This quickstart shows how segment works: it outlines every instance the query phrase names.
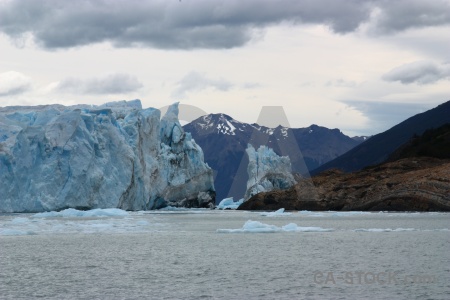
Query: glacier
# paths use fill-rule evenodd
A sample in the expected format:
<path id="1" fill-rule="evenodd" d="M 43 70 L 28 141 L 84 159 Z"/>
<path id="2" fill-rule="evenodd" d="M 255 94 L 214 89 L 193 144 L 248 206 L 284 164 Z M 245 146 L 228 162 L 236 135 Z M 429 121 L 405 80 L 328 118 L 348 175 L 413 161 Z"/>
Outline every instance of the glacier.
<path id="1" fill-rule="evenodd" d="M 178 103 L 171 105 L 163 117 L 158 109 L 151 108 L 143 109 L 140 100 L 109 102 L 100 106 L 86 105 L 65 106 L 59 105 L 0 107 L 0 212 L 33 212 L 56 211 L 72 208 L 84 210 L 99 208 L 119 208 L 125 210 L 148 210 L 161 208 L 166 206 L 183 207 L 214 207 L 215 193 L 212 170 L 204 161 L 203 152 L 188 133 L 183 130 L 178 118 Z"/>
<path id="2" fill-rule="evenodd" d="M 246 150 L 249 160 L 247 170 L 249 178 L 247 182 L 247 189 L 244 197 L 245 201 L 249 199 L 253 196 L 259 193 L 278 189 L 280 190 L 287 189 L 294 185 L 296 182 L 292 174 L 292 169 L 290 160 L 288 156 L 279 156 L 269 147 L 262 145 L 257 150 L 249 143 Z"/>

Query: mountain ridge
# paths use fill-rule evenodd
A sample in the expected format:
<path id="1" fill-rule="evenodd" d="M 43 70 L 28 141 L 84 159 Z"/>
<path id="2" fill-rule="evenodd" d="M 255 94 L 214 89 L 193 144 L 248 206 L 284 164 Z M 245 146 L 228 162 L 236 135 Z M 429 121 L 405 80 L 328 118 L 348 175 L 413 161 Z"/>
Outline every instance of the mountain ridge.
<path id="1" fill-rule="evenodd" d="M 290 156 L 294 172 L 309 176 L 309 171 L 349 150 L 361 142 L 343 134 L 339 129 L 330 129 L 313 124 L 305 128 L 291 128 L 280 125 L 274 128 L 267 127 L 256 123 L 251 124 L 238 121 L 226 114 L 219 113 L 202 116 L 183 126 L 185 132 L 190 132 L 195 141 L 200 145 L 204 153 L 205 160 L 215 171 L 215 184 L 218 202 L 224 198 L 232 196 L 236 199 L 243 197 L 246 187 L 248 158 L 244 151 L 249 143 L 256 148 L 262 145 L 270 147 L 279 155 Z"/>
<path id="2" fill-rule="evenodd" d="M 310 175 L 316 175 L 325 170 L 336 168 L 346 172 L 356 171 L 368 166 L 378 164 L 384 161 L 399 147 L 408 141 L 415 134 L 420 135 L 428 129 L 440 127 L 446 123 L 450 122 L 450 101 L 447 101 L 430 110 L 413 116 L 385 131 L 371 137 L 371 138 L 355 147 L 346 153 L 320 166 L 312 171 Z"/>
<path id="3" fill-rule="evenodd" d="M 324 171 L 314 176 L 310 179 L 300 179 L 296 185 L 288 190 L 259 193 L 240 205 L 237 209 L 246 210 L 276 210 L 280 208 L 291 210 L 330 210 L 407 211 L 450 211 L 450 122 L 436 128 L 425 130 L 421 136 L 416 135 L 393 151 L 389 158 L 382 163 L 367 166 L 357 171 L 346 173 L 336 168 Z M 406 124 L 411 125 L 411 120 L 417 121 L 441 115 L 434 110 L 420 114 L 419 118 L 410 118 Z M 438 106 L 438 111 L 445 111 L 446 106 Z M 440 119 L 434 119 L 434 125 Z M 400 124 L 395 128 L 404 127 Z"/>

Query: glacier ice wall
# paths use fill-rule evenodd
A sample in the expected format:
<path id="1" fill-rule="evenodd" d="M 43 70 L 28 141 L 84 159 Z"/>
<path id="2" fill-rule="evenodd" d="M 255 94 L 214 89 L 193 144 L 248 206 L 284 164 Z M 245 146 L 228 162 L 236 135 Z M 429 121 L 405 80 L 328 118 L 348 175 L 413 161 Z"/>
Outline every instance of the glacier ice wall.
<path id="1" fill-rule="evenodd" d="M 247 170 L 249 178 L 247 184 L 247 189 L 244 198 L 246 200 L 259 193 L 279 189 L 286 189 L 294 185 L 296 182 L 292 174 L 291 163 L 288 156 L 279 156 L 270 148 L 266 146 L 260 146 L 257 151 L 252 145 L 248 144 L 246 151 L 249 158 L 249 162 Z"/>
<path id="2" fill-rule="evenodd" d="M 160 119 L 160 111 L 153 108 L 143 109 L 139 100 L 108 103 L 101 106 L 80 105 L 68 107 L 57 105 L 52 105 L 29 107 L 10 107 L 0 108 L 0 212 L 37 212 L 70 208 L 84 209 L 101 208 L 118 208 L 130 210 L 156 209 L 167 205 L 190 207 L 206 207 L 213 205 L 215 196 L 212 171 L 204 162 L 202 149 L 198 146 L 188 133 L 184 132 L 178 120 L 178 103 L 171 106 L 165 116 Z"/>

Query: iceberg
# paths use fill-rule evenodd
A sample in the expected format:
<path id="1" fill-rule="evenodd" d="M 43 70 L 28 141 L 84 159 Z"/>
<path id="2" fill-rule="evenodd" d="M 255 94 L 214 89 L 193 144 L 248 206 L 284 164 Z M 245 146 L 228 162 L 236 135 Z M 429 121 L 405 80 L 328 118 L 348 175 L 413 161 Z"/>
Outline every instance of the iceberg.
<path id="1" fill-rule="evenodd" d="M 63 217 L 67 218 L 82 217 L 121 217 L 130 215 L 126 211 L 119 209 L 115 208 L 105 209 L 95 209 L 86 211 L 82 211 L 71 208 L 60 211 L 54 211 L 37 213 L 32 216 L 34 218 L 44 218 Z"/>
<path id="2" fill-rule="evenodd" d="M 238 201 L 234 201 L 232 196 L 231 198 L 226 198 L 222 200 L 221 201 L 217 206 L 217 207 L 215 208 L 224 210 L 227 209 L 236 209 L 242 204 L 244 200 L 242 199 L 241 199 Z"/>
<path id="3" fill-rule="evenodd" d="M 394 229 L 388 228 L 385 229 L 381 228 L 371 228 L 367 229 L 361 228 L 359 228 L 354 230 L 356 232 L 395 232 L 412 231 L 416 231 L 416 229 L 412 228 L 398 228 Z"/>
<path id="4" fill-rule="evenodd" d="M 265 233 L 288 232 L 329 232 L 334 231 L 334 229 L 317 227 L 301 227 L 294 223 L 290 223 L 284 226 L 280 227 L 273 225 L 267 224 L 257 221 L 248 220 L 243 226 L 242 228 L 238 229 L 217 229 L 216 232 L 219 233 Z"/>
<path id="5" fill-rule="evenodd" d="M 219 233 L 272 233 L 281 231 L 281 229 L 275 225 L 271 225 L 263 223 L 256 221 L 248 220 L 243 226 L 241 229 L 217 229 L 218 234 Z"/>
<path id="6" fill-rule="evenodd" d="M 306 227 L 298 226 L 298 225 L 294 223 L 290 223 L 282 227 L 282 230 L 286 232 L 330 232 L 335 230 L 330 228 L 312 227 Z"/>
<path id="7" fill-rule="evenodd" d="M 203 152 L 188 133 L 184 132 L 178 120 L 178 103 L 173 104 L 162 118 L 159 110 L 152 108 L 143 109 L 139 100 L 106 103 L 100 106 L 84 105 L 69 106 L 54 105 L 0 108 L 0 212 L 31 212 L 58 211 L 70 208 L 84 210 L 99 208 L 117 208 L 125 210 L 148 210 L 161 208 L 169 205 L 177 207 L 213 207 L 215 199 L 212 169 L 204 162 Z"/>
<path id="8" fill-rule="evenodd" d="M 27 231 L 11 229 L 0 229 L 0 236 L 13 236 L 30 235 L 36 235 L 36 233 L 32 231 Z"/>
<path id="9" fill-rule="evenodd" d="M 287 189 L 294 185 L 296 182 L 292 174 L 291 162 L 288 156 L 279 156 L 270 148 L 266 146 L 260 146 L 257 151 L 250 143 L 246 150 L 249 160 L 249 164 L 247 170 L 249 178 L 247 184 L 247 189 L 244 198 L 246 200 L 259 193 L 278 189 L 280 190 Z"/>
<path id="10" fill-rule="evenodd" d="M 273 212 L 264 212 L 259 214 L 262 216 L 273 217 L 280 216 L 284 216 L 291 215 L 291 213 L 286 213 L 284 208 L 281 208 Z"/>

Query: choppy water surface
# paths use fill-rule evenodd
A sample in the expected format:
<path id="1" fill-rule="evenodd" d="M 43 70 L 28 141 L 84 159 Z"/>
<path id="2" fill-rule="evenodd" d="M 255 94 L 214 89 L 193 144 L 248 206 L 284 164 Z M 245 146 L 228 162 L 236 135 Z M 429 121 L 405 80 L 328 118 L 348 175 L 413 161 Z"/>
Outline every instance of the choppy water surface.
<path id="1" fill-rule="evenodd" d="M 288 214 L 263 216 L 256 212 L 198 210 L 194 211 L 139 212 L 127 213 L 117 211 L 87 214 L 17 214 L 0 216 L 0 299 L 28 299 L 37 297 L 51 299 L 299 299 L 450 299 L 450 215 L 443 213 L 371 213 L 295 212 Z"/>

